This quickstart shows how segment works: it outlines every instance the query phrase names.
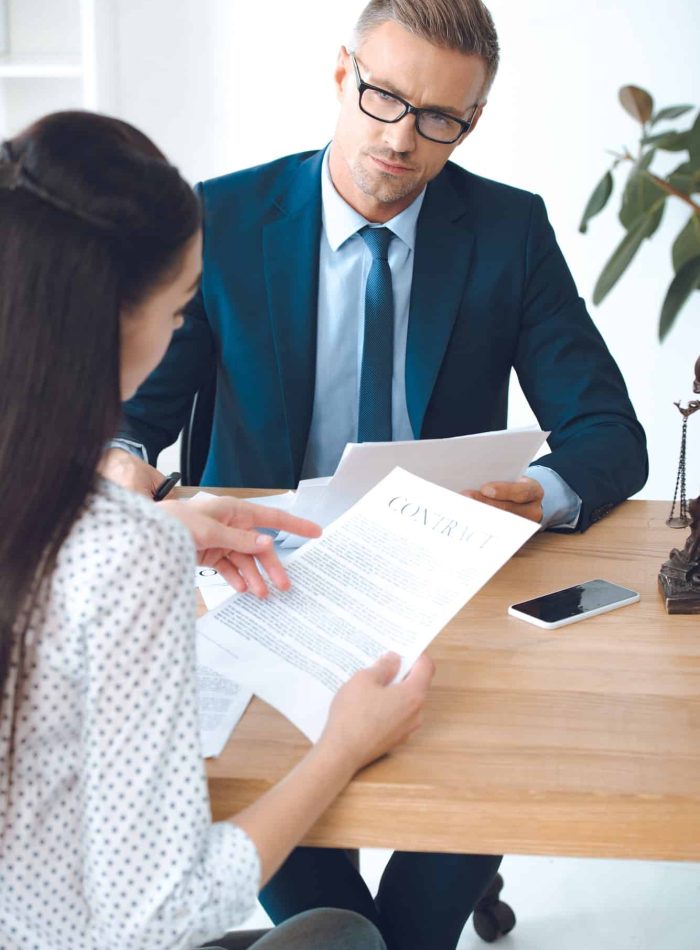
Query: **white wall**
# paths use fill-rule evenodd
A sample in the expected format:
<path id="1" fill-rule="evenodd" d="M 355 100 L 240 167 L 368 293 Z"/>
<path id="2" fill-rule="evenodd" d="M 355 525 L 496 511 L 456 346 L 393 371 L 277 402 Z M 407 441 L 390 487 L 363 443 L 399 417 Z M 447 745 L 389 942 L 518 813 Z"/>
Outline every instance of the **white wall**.
<path id="1" fill-rule="evenodd" d="M 583 237 L 576 229 L 591 189 L 607 166 L 606 149 L 635 144 L 636 125 L 617 105 L 617 87 L 630 82 L 648 87 L 660 105 L 700 101 L 700 5 L 692 0 L 591 0 L 563 3 L 559 0 L 490 0 L 502 44 L 502 67 L 477 133 L 454 156 L 472 171 L 542 193 L 560 242 L 583 296 L 589 298 L 599 271 L 623 232 L 611 205 Z M 346 39 L 363 0 L 271 0 L 256 5 L 233 0 L 114 0 L 118 10 L 116 111 L 149 132 L 193 181 L 300 150 L 320 146 L 331 137 L 335 112 L 331 76 L 337 48 Z M 650 440 L 651 474 L 644 497 L 671 497 L 681 425 L 672 400 L 689 398 L 693 362 L 700 349 L 700 294 L 694 295 L 663 348 L 656 343 L 657 316 L 670 278 L 670 240 L 686 217 L 682 204 L 671 201 L 658 235 L 643 248 L 620 284 L 592 315 L 621 367 Z M 697 416 L 690 421 L 689 488 L 700 487 L 700 423 Z M 528 412 L 517 392 L 512 401 L 511 423 L 528 421 Z"/>

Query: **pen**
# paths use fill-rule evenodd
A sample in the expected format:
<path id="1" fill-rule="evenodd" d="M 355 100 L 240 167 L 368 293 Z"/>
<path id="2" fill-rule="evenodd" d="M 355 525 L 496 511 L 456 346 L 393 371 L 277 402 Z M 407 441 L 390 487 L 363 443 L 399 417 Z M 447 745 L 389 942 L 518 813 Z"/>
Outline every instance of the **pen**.
<path id="1" fill-rule="evenodd" d="M 181 472 L 173 472 L 168 476 L 166 477 L 156 490 L 153 496 L 154 501 L 158 502 L 164 499 L 177 484 L 181 477 Z"/>

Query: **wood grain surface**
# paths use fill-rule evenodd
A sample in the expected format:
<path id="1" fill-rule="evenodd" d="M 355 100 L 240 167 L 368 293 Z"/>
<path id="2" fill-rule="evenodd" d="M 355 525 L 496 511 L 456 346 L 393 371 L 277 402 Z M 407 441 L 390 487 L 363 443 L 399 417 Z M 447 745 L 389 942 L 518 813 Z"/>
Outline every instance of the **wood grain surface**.
<path id="1" fill-rule="evenodd" d="M 305 843 L 322 846 L 373 847 L 458 852 L 519 853 L 687 860 L 700 860 L 700 619 L 696 616 L 666 616 L 657 586 L 657 570 L 672 546 L 682 545 L 686 533 L 665 527 L 668 502 L 632 501 L 622 505 L 583 535 L 541 534 L 532 539 L 437 637 L 429 651 L 438 666 L 423 728 L 401 749 L 364 770 L 309 834 Z M 207 763 L 214 817 L 226 818 L 269 788 L 303 755 L 308 742 L 289 722 L 261 701 L 255 699 L 220 757 Z M 508 604 L 598 576 L 641 591 L 641 603 L 550 632 L 507 616 Z"/>

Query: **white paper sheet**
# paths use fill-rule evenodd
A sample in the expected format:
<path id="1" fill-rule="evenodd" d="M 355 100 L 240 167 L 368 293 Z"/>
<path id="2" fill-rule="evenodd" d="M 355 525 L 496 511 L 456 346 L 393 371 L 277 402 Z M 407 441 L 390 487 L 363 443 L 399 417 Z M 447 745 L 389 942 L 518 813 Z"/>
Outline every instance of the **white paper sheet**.
<path id="1" fill-rule="evenodd" d="M 289 513 L 304 518 L 314 520 L 313 513 L 321 503 L 325 495 L 327 487 L 331 480 L 331 476 L 302 480 L 299 484 L 294 496 L 294 500 L 288 509 Z M 280 532 L 277 539 L 282 548 L 295 548 L 306 542 L 309 539 L 284 532 Z"/>
<path id="2" fill-rule="evenodd" d="M 203 600 L 209 611 L 227 599 L 235 591 L 215 568 L 199 565 L 195 569 L 195 585 L 200 591 Z"/>
<path id="3" fill-rule="evenodd" d="M 200 749 L 203 757 L 218 756 L 225 746 L 232 731 L 240 720 L 252 697 L 251 691 L 242 687 L 220 672 L 221 658 L 219 648 L 212 642 L 198 638 L 197 645 L 197 684 L 200 739 Z"/>
<path id="4" fill-rule="evenodd" d="M 287 717 L 314 741 L 321 734 L 334 693 L 354 672 L 373 663 L 376 658 L 390 649 L 402 655 L 402 676 L 445 624 L 539 527 L 534 523 L 463 497 L 397 468 L 327 529 L 322 538 L 310 542 L 289 558 L 286 565 L 294 586 L 287 593 L 273 592 L 266 601 L 236 595 L 198 621 L 198 637 L 221 648 L 219 672 L 246 685 Z"/>
<path id="5" fill-rule="evenodd" d="M 456 492 L 467 489 L 477 489 L 487 481 L 513 481 L 520 477 L 549 434 L 534 427 L 490 432 L 445 439 L 399 442 L 348 444 L 320 504 L 315 507 L 313 517 L 323 526 L 332 522 L 397 466 L 413 474 Z"/>

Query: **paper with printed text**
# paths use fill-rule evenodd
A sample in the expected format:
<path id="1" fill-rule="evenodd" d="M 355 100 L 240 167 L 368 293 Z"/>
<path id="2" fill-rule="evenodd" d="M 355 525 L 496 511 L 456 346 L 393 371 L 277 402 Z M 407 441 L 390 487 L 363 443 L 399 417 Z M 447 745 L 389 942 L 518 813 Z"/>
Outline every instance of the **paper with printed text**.
<path id="1" fill-rule="evenodd" d="M 216 646 L 220 661 L 217 672 L 247 687 L 285 715 L 313 741 L 321 734 L 334 693 L 358 670 L 368 666 L 387 651 L 396 651 L 402 658 L 400 677 L 405 674 L 439 631 L 538 528 L 535 523 L 472 500 L 397 468 L 325 530 L 324 535 L 295 551 L 285 564 L 293 585 L 289 592 L 272 591 L 267 601 L 236 594 L 198 621 L 198 637 Z"/>

